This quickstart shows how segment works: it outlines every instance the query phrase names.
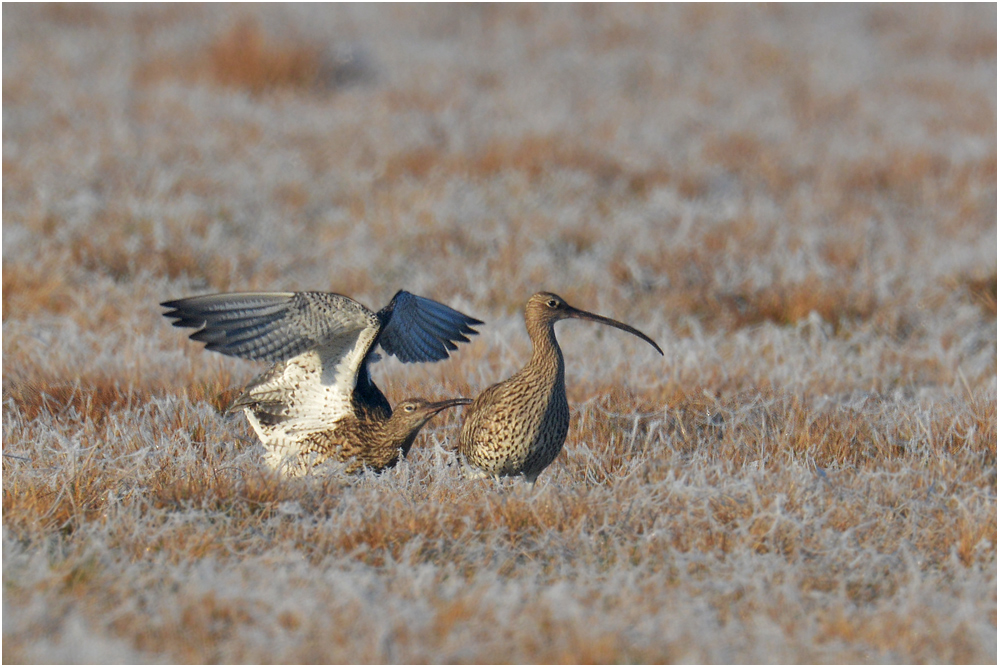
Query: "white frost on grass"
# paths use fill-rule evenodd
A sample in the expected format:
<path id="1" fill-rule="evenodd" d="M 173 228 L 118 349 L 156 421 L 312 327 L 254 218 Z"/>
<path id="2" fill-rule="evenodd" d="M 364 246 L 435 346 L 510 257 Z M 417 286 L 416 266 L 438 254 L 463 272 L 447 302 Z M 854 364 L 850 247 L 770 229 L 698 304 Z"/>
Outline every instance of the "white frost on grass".
<path id="1" fill-rule="evenodd" d="M 996 421 L 995 221 L 996 13 L 995 6 L 845 7 L 616 6 L 612 7 L 230 6 L 186 7 L 21 5 L 4 8 L 3 604 L 5 662 L 996 662 Z M 159 301 L 224 290 L 333 290 L 379 309 L 401 287 L 440 300 L 487 322 L 478 337 L 440 365 L 408 365 L 384 359 L 372 371 L 389 398 L 470 396 L 520 370 L 531 354 L 521 309 L 535 290 L 555 290 L 576 306 L 632 324 L 661 344 L 665 357 L 628 334 L 583 321 L 559 323 L 573 421 L 564 451 L 536 485 L 467 479 L 453 457 L 463 408 L 435 417 L 406 460 L 386 474 L 279 482 L 260 466 L 261 450 L 241 416 L 221 416 L 222 396 L 263 370 L 261 365 L 210 354 L 163 318 Z M 254 90 L 214 70 L 242 21 L 274 65 L 294 61 L 300 47 L 364 54 L 367 75 L 354 83 Z"/>

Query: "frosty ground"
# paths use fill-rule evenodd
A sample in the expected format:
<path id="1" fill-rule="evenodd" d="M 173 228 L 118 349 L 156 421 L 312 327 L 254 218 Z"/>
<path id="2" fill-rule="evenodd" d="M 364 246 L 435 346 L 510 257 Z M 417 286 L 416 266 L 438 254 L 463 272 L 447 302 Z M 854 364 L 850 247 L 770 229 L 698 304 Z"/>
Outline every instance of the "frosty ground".
<path id="1" fill-rule="evenodd" d="M 121 6 L 3 5 L 3 660 L 7 662 L 996 662 L 996 6 L 731 7 L 727 6 Z M 519 310 L 536 289 L 558 292 L 572 304 L 637 326 L 665 348 L 664 359 L 626 334 L 580 322 L 560 323 L 572 420 L 565 450 L 536 485 L 466 479 L 453 461 L 461 410 L 442 414 L 425 429 L 407 460 L 387 474 L 284 481 L 269 475 L 246 422 L 221 412 L 260 366 L 208 353 L 161 317 L 163 299 L 230 290 L 331 290 L 378 309 L 401 287 L 486 320 L 481 335 L 443 364 L 378 363 L 374 378 L 389 398 L 470 396 L 519 369 L 531 351 Z"/>

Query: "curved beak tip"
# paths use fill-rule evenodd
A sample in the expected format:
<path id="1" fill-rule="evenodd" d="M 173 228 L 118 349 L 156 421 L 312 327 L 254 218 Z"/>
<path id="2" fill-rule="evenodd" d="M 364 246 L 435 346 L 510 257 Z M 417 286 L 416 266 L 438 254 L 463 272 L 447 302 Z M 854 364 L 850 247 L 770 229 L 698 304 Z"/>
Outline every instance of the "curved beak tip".
<path id="1" fill-rule="evenodd" d="M 645 334 L 631 326 L 613 319 L 571 307 L 569 307 L 569 317 L 575 317 L 580 319 L 593 321 L 598 323 L 607 325 L 629 333 L 645 341 L 654 347 L 661 356 L 665 354 L 658 344 Z"/>

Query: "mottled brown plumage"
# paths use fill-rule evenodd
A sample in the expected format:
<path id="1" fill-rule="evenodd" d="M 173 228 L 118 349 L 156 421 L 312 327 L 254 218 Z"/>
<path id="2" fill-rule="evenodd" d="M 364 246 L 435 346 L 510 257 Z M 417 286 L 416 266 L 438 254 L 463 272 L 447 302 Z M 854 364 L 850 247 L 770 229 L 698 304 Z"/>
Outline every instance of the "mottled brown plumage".
<path id="1" fill-rule="evenodd" d="M 568 318 L 578 318 L 606 324 L 628 332 L 648 342 L 662 355 L 662 351 L 654 341 L 641 332 L 623 323 L 572 307 L 556 294 L 542 292 L 531 296 L 525 307 L 525 324 L 534 348 L 530 362 L 512 377 L 485 390 L 473 401 L 462 426 L 459 451 L 467 463 L 494 477 L 524 475 L 532 484 L 541 472 L 552 463 L 562 448 L 569 427 L 569 410 L 566 395 L 563 357 L 555 336 L 554 326 L 557 321 Z"/>
<path id="2" fill-rule="evenodd" d="M 328 462 L 342 462 L 347 473 L 356 472 L 365 467 L 380 472 L 395 465 L 400 457 L 407 455 L 419 431 L 432 418 L 446 408 L 472 403 L 470 399 L 460 398 L 431 402 L 421 398 L 412 398 L 401 401 L 387 419 L 381 410 L 367 411 L 360 409 L 358 415 L 343 419 L 331 429 L 313 432 L 286 439 L 272 439 L 267 450 L 266 458 L 271 467 L 288 476 L 303 475 Z M 258 414 L 251 406 L 246 416 L 253 422 Z"/>
<path id="3" fill-rule="evenodd" d="M 440 409 L 469 402 L 465 399 L 437 405 L 418 400 L 401 403 L 394 414 L 388 401 L 370 377 L 369 366 L 380 358 L 376 347 L 405 363 L 441 361 L 476 332 L 472 327 L 483 323 L 433 300 L 399 290 L 387 306 L 376 313 L 344 295 L 318 292 L 266 292 L 208 295 L 164 302 L 174 326 L 196 328 L 190 338 L 207 343 L 206 348 L 227 355 L 273 363 L 271 367 L 247 386 L 232 408 L 242 410 L 266 449 L 265 462 L 294 476 L 327 459 L 358 461 L 378 471 L 396 462 L 398 452 L 408 450 L 419 428 Z"/>

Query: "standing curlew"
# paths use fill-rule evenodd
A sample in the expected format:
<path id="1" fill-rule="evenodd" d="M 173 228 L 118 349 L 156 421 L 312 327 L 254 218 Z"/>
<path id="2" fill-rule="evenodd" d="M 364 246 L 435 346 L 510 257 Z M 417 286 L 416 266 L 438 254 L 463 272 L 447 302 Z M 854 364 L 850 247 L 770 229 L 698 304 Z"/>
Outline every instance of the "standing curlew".
<path id="1" fill-rule="evenodd" d="M 492 477 L 522 475 L 533 484 L 540 473 L 553 462 L 563 446 L 569 427 L 569 412 L 565 389 L 564 362 L 554 331 L 555 322 L 568 318 L 577 318 L 606 324 L 628 332 L 648 342 L 662 355 L 660 347 L 645 334 L 623 323 L 572 307 L 556 294 L 541 292 L 530 297 L 525 307 L 525 324 L 533 346 L 533 353 L 530 362 L 512 377 L 486 389 L 473 402 L 465 417 L 461 431 L 459 451 L 467 462 Z"/>
<path id="2" fill-rule="evenodd" d="M 418 398 L 403 401 L 394 414 L 386 398 L 370 378 L 369 365 L 379 359 L 375 346 L 405 362 L 429 362 L 443 360 L 483 322 L 434 301 L 399 290 L 387 306 L 376 313 L 344 295 L 318 292 L 234 293 L 199 296 L 161 303 L 176 327 L 199 328 L 189 338 L 207 343 L 206 349 L 246 359 L 273 362 L 273 366 L 249 384 L 230 410 L 241 408 L 268 452 L 265 459 L 272 468 L 296 476 L 328 459 L 350 462 L 350 471 L 365 465 L 378 470 L 394 465 L 401 450 L 405 456 L 421 426 L 444 408 L 470 403 L 467 398 L 430 403 Z"/>

